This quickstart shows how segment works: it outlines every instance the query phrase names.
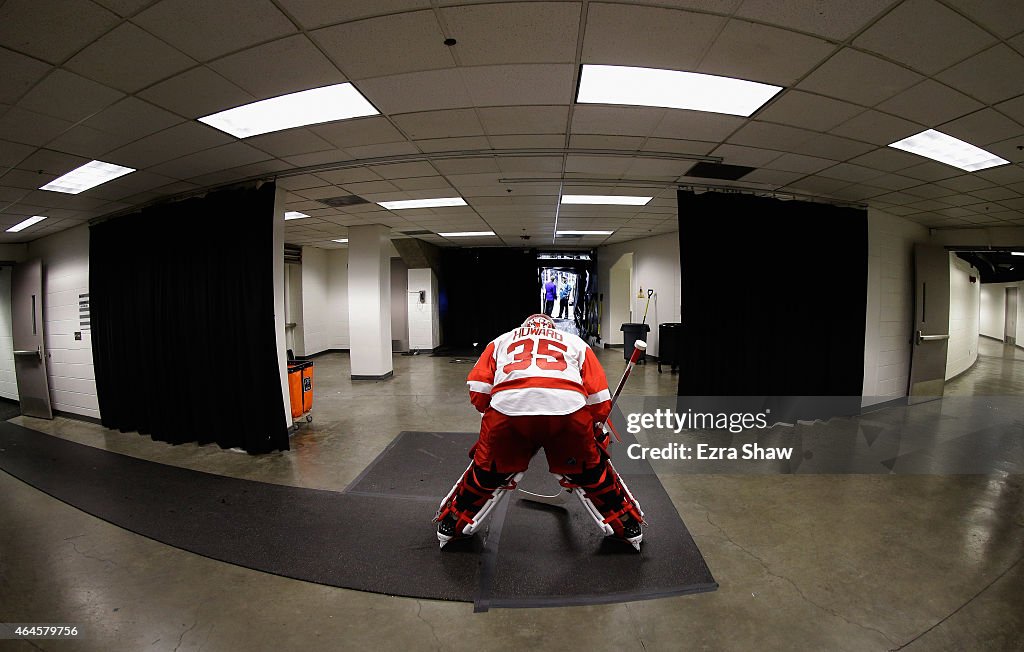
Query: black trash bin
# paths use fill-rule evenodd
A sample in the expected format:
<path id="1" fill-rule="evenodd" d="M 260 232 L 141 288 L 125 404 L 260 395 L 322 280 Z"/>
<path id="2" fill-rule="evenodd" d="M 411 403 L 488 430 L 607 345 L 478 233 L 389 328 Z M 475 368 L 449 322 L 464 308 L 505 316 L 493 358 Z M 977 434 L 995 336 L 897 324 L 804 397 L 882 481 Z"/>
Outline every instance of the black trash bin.
<path id="1" fill-rule="evenodd" d="M 624 333 L 623 337 L 624 341 L 624 360 L 630 360 L 637 339 L 646 341 L 648 332 L 650 331 L 650 326 L 642 323 L 625 323 L 621 325 L 620 330 Z M 641 352 L 638 361 L 646 361 L 646 356 L 645 352 Z"/>
<path id="2" fill-rule="evenodd" d="M 681 346 L 682 324 L 676 322 L 660 323 L 659 328 L 658 355 L 658 371 L 661 372 L 663 364 L 670 366 L 670 371 L 674 373 L 681 362 Z"/>

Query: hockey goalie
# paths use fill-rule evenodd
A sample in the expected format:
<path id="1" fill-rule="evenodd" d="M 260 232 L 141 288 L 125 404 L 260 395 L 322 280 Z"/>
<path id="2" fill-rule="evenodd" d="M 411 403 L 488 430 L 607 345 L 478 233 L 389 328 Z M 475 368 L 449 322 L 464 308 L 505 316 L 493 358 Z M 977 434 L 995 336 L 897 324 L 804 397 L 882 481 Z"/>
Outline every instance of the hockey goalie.
<path id="1" fill-rule="evenodd" d="M 439 507 L 435 518 L 439 543 L 442 548 L 451 540 L 467 537 L 479 530 L 504 493 L 513 491 L 535 453 L 543 447 L 550 472 L 557 476 L 562 487 L 576 495 L 603 533 L 641 549 L 643 513 L 612 465 L 606 449 L 609 442 L 608 428 L 604 426 L 612 406 L 605 373 L 591 348 L 576 335 L 556 330 L 553 320 L 545 314 L 533 314 L 519 327 L 500 336 L 488 344 L 467 378 L 471 403 L 482 415 L 479 438 L 469 452 L 472 462 Z"/>

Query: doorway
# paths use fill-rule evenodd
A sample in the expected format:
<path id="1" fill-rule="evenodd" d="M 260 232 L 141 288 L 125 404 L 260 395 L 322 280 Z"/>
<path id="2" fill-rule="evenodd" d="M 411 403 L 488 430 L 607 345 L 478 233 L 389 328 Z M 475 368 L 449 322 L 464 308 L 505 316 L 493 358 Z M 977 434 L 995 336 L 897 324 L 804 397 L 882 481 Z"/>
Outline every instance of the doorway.
<path id="1" fill-rule="evenodd" d="M 607 304 L 608 308 L 608 331 L 606 338 L 609 344 L 623 344 L 623 337 L 620 328 L 621 324 L 632 322 L 632 286 L 633 252 L 622 255 L 610 268 L 610 278 Z"/>

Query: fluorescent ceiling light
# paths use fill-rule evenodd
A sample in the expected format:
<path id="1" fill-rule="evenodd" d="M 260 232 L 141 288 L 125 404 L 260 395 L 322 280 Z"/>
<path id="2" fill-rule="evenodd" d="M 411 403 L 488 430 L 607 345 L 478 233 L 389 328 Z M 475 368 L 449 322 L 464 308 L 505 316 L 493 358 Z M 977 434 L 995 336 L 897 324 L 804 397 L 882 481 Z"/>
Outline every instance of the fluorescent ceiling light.
<path id="1" fill-rule="evenodd" d="M 428 208 L 454 206 L 463 206 L 467 205 L 464 199 L 460 197 L 451 197 L 447 198 L 403 200 L 380 202 L 375 202 L 380 206 L 388 210 L 396 210 L 418 208 Z"/>
<path id="2" fill-rule="evenodd" d="M 135 171 L 135 169 L 96 160 L 93 160 L 39 188 L 40 190 L 44 190 L 69 194 L 78 194 L 102 184 Z"/>
<path id="3" fill-rule="evenodd" d="M 202 122 L 239 138 L 244 138 L 276 131 L 327 122 L 380 114 L 350 82 L 297 92 L 251 103 L 199 118 Z"/>
<path id="4" fill-rule="evenodd" d="M 342 243 L 348 243 L 349 241 L 349 239 L 345 238 L 341 239 L 336 239 L 332 240 L 333 242 Z"/>
<path id="5" fill-rule="evenodd" d="M 780 91 L 781 87 L 739 79 L 696 73 L 671 70 L 623 66 L 583 65 L 577 98 L 578 102 L 662 107 L 728 114 L 748 117 Z"/>
<path id="6" fill-rule="evenodd" d="M 309 215 L 296 211 L 287 211 L 284 215 L 284 219 L 289 220 L 300 219 L 309 217 Z"/>
<path id="7" fill-rule="evenodd" d="M 493 236 L 495 235 L 493 231 L 476 231 L 472 232 L 456 232 L 438 233 L 437 235 L 444 237 L 462 237 L 485 236 Z"/>
<path id="8" fill-rule="evenodd" d="M 47 216 L 40 216 L 36 215 L 29 218 L 7 229 L 7 232 L 15 233 L 19 232 L 28 227 L 47 219 Z"/>
<path id="9" fill-rule="evenodd" d="M 653 197 L 631 196 L 589 195 L 562 195 L 561 204 L 580 204 L 603 205 L 635 205 L 639 206 L 646 205 Z"/>
<path id="10" fill-rule="evenodd" d="M 560 230 L 556 232 L 556 236 L 569 236 L 576 235 L 580 236 L 595 235 L 609 235 L 613 234 L 613 231 L 596 230 Z"/>
<path id="11" fill-rule="evenodd" d="M 971 172 L 1010 163 L 1008 161 L 968 143 L 933 129 L 928 129 L 917 134 L 890 144 L 891 147 L 929 158 L 966 171 Z"/>
<path id="12" fill-rule="evenodd" d="M 1016 256 L 1024 256 L 1024 252 L 1019 252 L 1013 251 L 1015 252 L 1011 252 L 1011 255 Z"/>

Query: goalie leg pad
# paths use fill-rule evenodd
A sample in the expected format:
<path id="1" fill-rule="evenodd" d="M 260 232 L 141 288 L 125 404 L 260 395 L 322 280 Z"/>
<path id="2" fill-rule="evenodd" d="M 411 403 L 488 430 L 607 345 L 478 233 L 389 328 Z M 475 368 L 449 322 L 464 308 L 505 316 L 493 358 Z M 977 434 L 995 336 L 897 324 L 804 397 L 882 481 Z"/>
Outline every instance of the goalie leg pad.
<path id="1" fill-rule="evenodd" d="M 507 491 L 514 490 L 523 473 L 511 474 L 489 471 L 472 462 L 460 479 L 441 503 L 434 520 L 439 523 L 438 530 L 438 538 L 442 547 L 450 540 L 469 536 L 479 529 Z"/>
<path id="2" fill-rule="evenodd" d="M 638 549 L 642 536 L 643 513 L 638 502 L 632 496 L 609 460 L 604 460 L 593 468 L 585 469 L 580 473 L 560 476 L 560 485 L 574 492 L 602 532 L 607 536 L 613 536 L 628 541 Z"/>

